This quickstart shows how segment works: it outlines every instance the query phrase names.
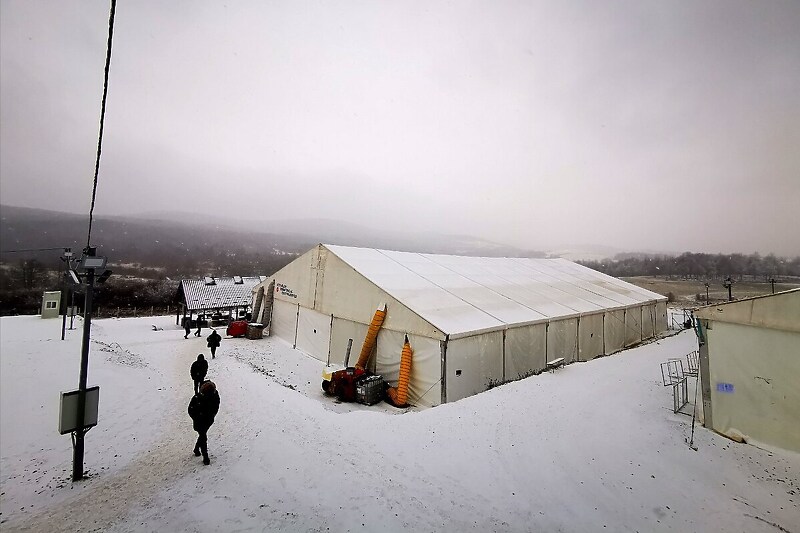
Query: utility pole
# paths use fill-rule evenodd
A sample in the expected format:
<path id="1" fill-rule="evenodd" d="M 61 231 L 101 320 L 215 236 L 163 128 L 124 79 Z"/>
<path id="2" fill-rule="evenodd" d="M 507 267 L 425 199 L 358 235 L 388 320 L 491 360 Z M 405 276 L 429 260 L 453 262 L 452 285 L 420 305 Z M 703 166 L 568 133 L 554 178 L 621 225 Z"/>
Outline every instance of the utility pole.
<path id="1" fill-rule="evenodd" d="M 708 306 L 709 302 L 709 283 L 707 282 L 705 283 L 706 295 L 706 303 Z"/>
<path id="2" fill-rule="evenodd" d="M 71 248 L 64 248 L 64 253 L 61 259 L 65 262 L 65 269 L 62 287 L 63 285 L 61 306 L 64 310 L 62 322 L 61 340 L 65 340 L 66 319 L 67 313 L 67 293 L 72 291 L 70 287 L 68 287 L 67 280 L 71 266 L 71 261 L 72 255 Z"/>
<path id="3" fill-rule="evenodd" d="M 83 477 L 84 442 L 85 430 L 84 426 L 86 399 L 86 391 L 88 368 L 88 362 L 90 342 L 91 318 L 94 284 L 94 268 L 87 268 L 86 273 L 86 285 L 84 309 L 84 315 L 83 334 L 79 383 L 77 418 L 78 423 L 75 433 L 75 441 L 73 457 L 73 469 L 72 480 L 77 481 Z M 94 257 L 96 252 L 95 247 L 87 247 L 84 251 L 86 257 Z"/>
<path id="4" fill-rule="evenodd" d="M 83 478 L 84 441 L 84 437 L 87 430 L 84 425 L 85 421 L 87 380 L 93 297 L 95 285 L 95 272 L 98 268 L 102 273 L 97 282 L 102 283 L 106 280 L 112 271 L 105 271 L 106 257 L 96 257 L 96 247 L 87 246 L 79 265 L 83 271 L 85 293 L 83 334 L 78 394 L 77 415 L 77 426 L 74 432 L 74 447 L 72 480 L 76 481 Z"/>

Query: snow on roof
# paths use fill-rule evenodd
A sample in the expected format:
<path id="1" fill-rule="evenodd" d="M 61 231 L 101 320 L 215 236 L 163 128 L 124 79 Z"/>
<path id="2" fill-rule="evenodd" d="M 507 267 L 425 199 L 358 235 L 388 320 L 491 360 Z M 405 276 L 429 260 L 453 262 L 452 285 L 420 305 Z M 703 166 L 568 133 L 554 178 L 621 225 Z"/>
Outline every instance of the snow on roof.
<path id="1" fill-rule="evenodd" d="M 249 306 L 251 304 L 253 287 L 262 281 L 262 277 L 241 277 L 237 276 L 229 278 L 182 279 L 178 295 L 183 294 L 188 311 L 216 309 L 224 309 Z"/>
<path id="2" fill-rule="evenodd" d="M 389 251 L 377 249 L 324 245 L 329 250 L 371 281 L 442 331 L 451 334 L 478 332 L 592 313 L 612 308 L 619 308 L 667 299 L 660 295 L 563 259 L 503 258 L 458 256 Z"/>

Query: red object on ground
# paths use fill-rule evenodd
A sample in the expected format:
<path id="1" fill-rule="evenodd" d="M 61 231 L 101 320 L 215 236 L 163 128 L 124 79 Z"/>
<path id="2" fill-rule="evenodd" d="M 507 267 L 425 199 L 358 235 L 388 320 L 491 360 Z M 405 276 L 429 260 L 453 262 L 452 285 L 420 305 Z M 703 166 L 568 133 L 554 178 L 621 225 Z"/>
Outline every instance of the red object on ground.
<path id="1" fill-rule="evenodd" d="M 367 372 L 364 369 L 350 367 L 334 372 L 331 377 L 331 387 L 329 390 L 330 393 L 336 395 L 340 401 L 347 402 L 352 402 L 356 400 L 356 381 Z"/>
<path id="2" fill-rule="evenodd" d="M 247 332 L 248 323 L 244 319 L 239 321 L 234 321 L 229 324 L 226 331 L 226 335 L 234 337 L 244 336 Z"/>

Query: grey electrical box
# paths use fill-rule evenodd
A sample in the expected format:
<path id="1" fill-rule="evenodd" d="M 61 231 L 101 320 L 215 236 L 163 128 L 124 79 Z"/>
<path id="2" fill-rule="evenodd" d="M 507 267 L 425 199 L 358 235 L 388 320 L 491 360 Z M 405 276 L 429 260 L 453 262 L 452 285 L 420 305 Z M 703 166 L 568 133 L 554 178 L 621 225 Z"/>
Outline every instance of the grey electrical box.
<path id="1" fill-rule="evenodd" d="M 59 413 L 59 431 L 61 435 L 75 431 L 78 427 L 78 400 L 79 390 L 62 392 Z M 95 386 L 86 389 L 85 413 L 84 420 L 84 427 L 87 428 L 97 425 L 98 416 L 99 394 L 99 386 Z"/>

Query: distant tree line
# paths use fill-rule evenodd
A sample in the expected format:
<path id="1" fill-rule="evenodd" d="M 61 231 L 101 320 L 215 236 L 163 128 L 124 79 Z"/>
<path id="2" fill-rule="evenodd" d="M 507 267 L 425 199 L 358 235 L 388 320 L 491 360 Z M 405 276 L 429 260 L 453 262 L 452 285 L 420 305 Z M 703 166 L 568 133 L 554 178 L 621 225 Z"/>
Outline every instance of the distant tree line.
<path id="1" fill-rule="evenodd" d="M 122 311 L 134 309 L 164 308 L 175 303 L 174 299 L 181 279 L 194 279 L 210 276 L 218 277 L 271 275 L 297 257 L 295 253 L 256 252 L 230 247 L 224 250 L 206 249 L 189 260 L 166 254 L 144 265 L 138 262 L 117 262 L 112 254 L 109 258 L 109 267 L 114 273 L 104 285 L 99 285 L 94 298 L 95 305 L 107 309 L 118 309 Z M 62 290 L 65 264 L 58 259 L 58 251 L 36 258 L 0 261 L 0 315 L 21 314 L 36 314 L 40 312 L 42 291 Z M 77 306 L 82 308 L 83 295 L 77 295 L 75 300 Z"/>
<path id="2" fill-rule="evenodd" d="M 663 276 L 667 279 L 674 277 L 694 279 L 722 279 L 729 277 L 741 280 L 746 277 L 767 282 L 770 278 L 800 276 L 800 256 L 792 258 L 780 257 L 770 254 L 765 256 L 755 253 L 748 255 L 738 253 L 730 254 L 714 254 L 685 252 L 677 256 L 653 254 L 619 254 L 613 258 L 600 261 L 584 260 L 577 263 L 616 277 L 641 276 Z"/>

